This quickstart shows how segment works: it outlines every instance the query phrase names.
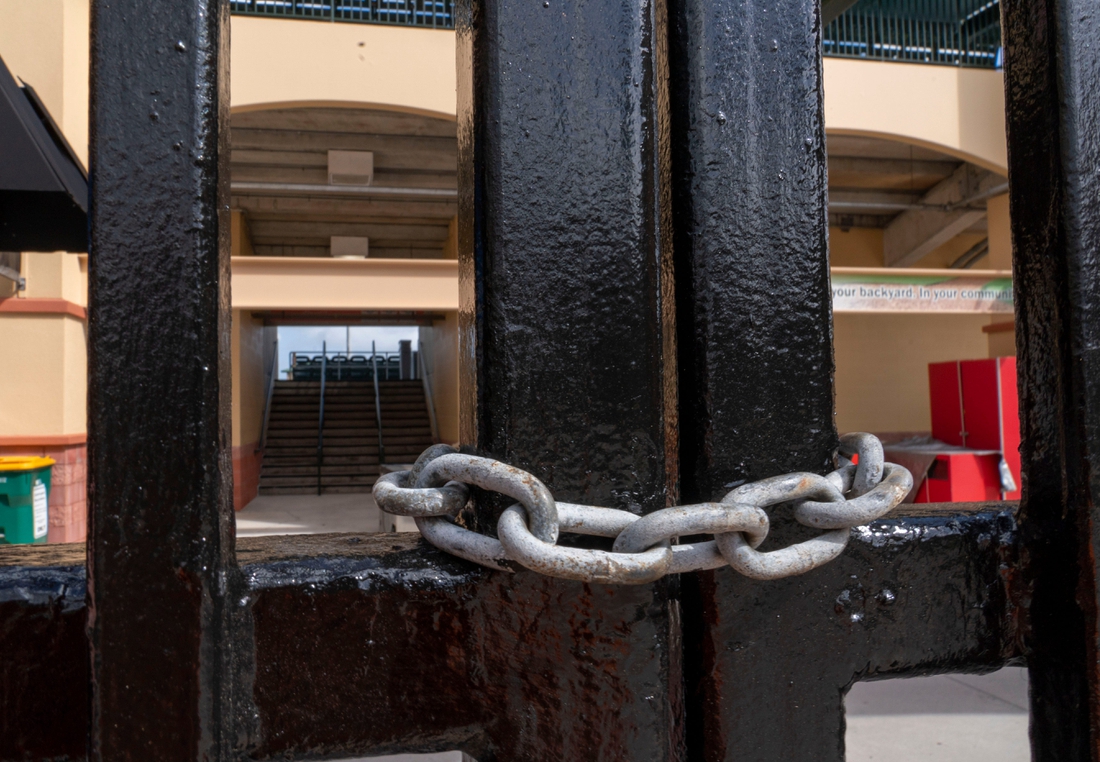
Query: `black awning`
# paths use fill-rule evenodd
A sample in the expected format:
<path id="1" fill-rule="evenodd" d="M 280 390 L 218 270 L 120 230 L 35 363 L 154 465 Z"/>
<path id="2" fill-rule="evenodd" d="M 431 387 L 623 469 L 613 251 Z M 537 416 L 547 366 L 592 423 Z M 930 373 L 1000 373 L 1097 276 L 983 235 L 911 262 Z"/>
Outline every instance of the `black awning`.
<path id="1" fill-rule="evenodd" d="M 17 84 L 0 57 L 0 251 L 53 251 L 60 250 L 82 252 L 87 250 L 87 225 L 88 189 L 86 172 L 43 104 L 30 86 Z"/>

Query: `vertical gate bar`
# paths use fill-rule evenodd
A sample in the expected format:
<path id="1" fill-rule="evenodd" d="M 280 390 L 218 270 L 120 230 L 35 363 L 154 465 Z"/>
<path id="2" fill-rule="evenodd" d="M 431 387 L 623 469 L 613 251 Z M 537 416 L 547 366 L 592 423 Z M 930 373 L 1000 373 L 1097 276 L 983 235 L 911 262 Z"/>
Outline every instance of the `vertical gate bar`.
<path id="1" fill-rule="evenodd" d="M 663 0 L 543 0 L 527 3 L 489 3 L 466 0 L 458 15 L 461 344 L 464 399 L 462 441 L 538 475 L 560 499 L 623 507 L 639 513 L 665 507 L 675 496 L 676 472 L 674 347 L 671 286 L 664 191 L 668 149 L 663 51 L 664 23 Z"/>
<path id="2" fill-rule="evenodd" d="M 682 492 L 686 501 L 720 498 L 729 483 L 795 470 L 829 469 L 837 438 L 832 420 L 833 395 L 829 275 L 826 251 L 827 219 L 825 145 L 820 73 L 820 35 L 814 0 L 717 0 L 673 0 L 670 6 L 674 199 L 680 368 Z"/>
<path id="3" fill-rule="evenodd" d="M 228 150 L 228 5 L 222 0 L 188 0 L 151 4 L 143 0 L 105 0 L 93 3 L 91 62 L 91 217 L 89 299 L 88 479 L 90 522 L 88 553 L 89 620 L 93 676 L 91 758 L 98 760 L 228 760 L 230 703 L 225 594 L 232 581 L 233 555 L 230 408 Z"/>
<path id="4" fill-rule="evenodd" d="M 668 217 L 668 152 L 664 0 L 539 0 L 517 4 L 466 0 L 456 4 L 458 94 L 461 438 L 464 445 L 528 470 L 546 483 L 558 499 L 649 512 L 675 502 L 677 479 L 675 344 Z M 553 743 L 499 750 L 502 759 L 674 760 L 681 757 L 682 712 L 678 607 L 669 582 L 628 588 L 560 581 L 533 581 L 521 570 L 514 582 L 521 603 L 527 591 L 546 587 L 542 637 L 569 642 L 622 641 L 623 654 L 652 653 L 644 668 L 613 677 L 614 665 L 603 664 L 604 675 L 577 682 L 573 676 L 588 657 L 583 647 L 553 669 L 554 690 L 510 708 L 534 728 L 567 722 L 570 733 Z M 498 508 L 481 500 L 477 522 L 490 531 Z M 614 708 L 591 704 L 615 684 Z"/>
<path id="5" fill-rule="evenodd" d="M 1100 489 L 1100 364 L 1095 349 L 1100 343 L 1100 155 L 1100 95 L 1095 88 L 1100 74 L 1100 14 L 1092 0 L 1007 0 L 1001 4 L 1005 58 L 1006 102 L 1021 412 L 1023 495 L 1019 514 L 1024 578 L 1031 607 L 1025 639 L 1030 673 L 1033 759 L 1081 762 L 1100 759 L 1100 678 L 1097 671 L 1100 624 L 1096 583 Z"/>
<path id="6" fill-rule="evenodd" d="M 837 442 L 833 413 L 831 305 L 827 253 L 827 209 L 819 12 L 815 0 L 669 0 L 672 157 L 678 339 L 682 494 L 686 502 L 717 499 L 737 483 L 792 471 L 828 471 Z M 787 660 L 771 650 L 757 674 L 777 681 L 771 690 L 745 690 L 738 661 L 751 634 L 743 627 L 744 580 L 726 569 L 683 576 L 683 604 L 688 748 L 690 759 L 768 760 L 779 747 L 799 760 L 798 749 L 829 759 L 813 721 L 822 711 L 808 695 L 809 685 L 779 684 Z M 837 694 L 827 723 L 835 743 L 840 721 Z"/>

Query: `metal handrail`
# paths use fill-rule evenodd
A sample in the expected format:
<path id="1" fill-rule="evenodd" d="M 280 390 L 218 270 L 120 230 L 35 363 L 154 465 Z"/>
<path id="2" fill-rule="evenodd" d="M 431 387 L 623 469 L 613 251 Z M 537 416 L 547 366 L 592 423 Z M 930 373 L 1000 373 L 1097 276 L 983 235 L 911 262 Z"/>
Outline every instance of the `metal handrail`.
<path id="1" fill-rule="evenodd" d="M 823 28 L 822 50 L 826 56 L 951 65 L 963 67 L 999 68 L 1002 62 L 1002 47 L 999 12 L 1001 0 L 861 0 Z"/>
<path id="2" fill-rule="evenodd" d="M 325 345 L 323 342 L 322 367 L 320 382 L 319 417 L 318 430 L 317 461 L 317 493 L 320 497 L 322 493 L 323 438 L 324 436 L 324 407 L 325 397 L 327 361 L 327 356 L 324 352 Z"/>
<path id="3" fill-rule="evenodd" d="M 373 386 L 374 384 L 376 415 L 376 421 L 379 452 L 378 462 L 380 466 L 385 463 L 385 448 L 383 436 L 382 421 L 382 414 L 380 400 L 380 389 L 378 376 L 377 359 L 377 352 L 374 351 L 374 342 L 372 342 Z"/>
<path id="4" fill-rule="evenodd" d="M 230 12 L 236 15 L 250 15 L 327 21 L 406 26 L 441 29 L 453 29 L 455 22 L 453 0 L 338 0 L 243 0 L 229 0 Z"/>
<path id="5" fill-rule="evenodd" d="M 418 341 L 418 359 L 420 366 L 420 375 L 422 380 L 429 416 L 433 442 L 440 442 L 434 399 L 428 377 L 431 373 L 429 368 L 424 350 L 424 346 L 422 342 Z"/>
<path id="6" fill-rule="evenodd" d="M 260 443 L 260 450 L 263 450 L 266 446 L 272 398 L 278 373 L 278 349 L 276 344 L 276 349 L 273 355 L 272 361 L 264 405 Z"/>

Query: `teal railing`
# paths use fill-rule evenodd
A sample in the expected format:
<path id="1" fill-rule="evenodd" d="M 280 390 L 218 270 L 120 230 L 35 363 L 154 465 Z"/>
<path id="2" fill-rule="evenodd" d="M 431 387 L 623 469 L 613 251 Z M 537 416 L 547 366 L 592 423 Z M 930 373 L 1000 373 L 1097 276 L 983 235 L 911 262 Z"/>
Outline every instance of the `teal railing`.
<path id="1" fill-rule="evenodd" d="M 987 68 L 999 68 L 1001 63 L 1000 0 L 860 0 L 856 4 L 825 27 L 823 37 L 823 53 L 829 56 Z"/>
<path id="2" fill-rule="evenodd" d="M 823 53 L 829 56 L 988 68 L 999 68 L 1001 61 L 999 0 L 860 0 L 856 4 L 826 26 L 823 35 Z M 447 29 L 454 29 L 454 0 L 229 0 L 233 14 L 244 15 L 395 25 Z"/>
<path id="3" fill-rule="evenodd" d="M 395 25 L 447 29 L 454 29 L 453 0 L 230 0 L 230 9 L 233 14 L 242 15 Z"/>

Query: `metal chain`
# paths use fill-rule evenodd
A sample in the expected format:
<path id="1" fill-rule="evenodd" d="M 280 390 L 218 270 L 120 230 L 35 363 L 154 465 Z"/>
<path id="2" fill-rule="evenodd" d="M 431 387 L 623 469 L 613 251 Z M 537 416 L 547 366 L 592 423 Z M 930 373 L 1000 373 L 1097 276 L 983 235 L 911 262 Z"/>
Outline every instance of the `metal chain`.
<path id="1" fill-rule="evenodd" d="M 850 530 L 885 515 L 903 500 L 914 484 L 908 469 L 884 462 L 882 444 L 872 434 L 854 433 L 840 438 L 841 467 L 825 476 L 802 472 L 781 475 L 736 487 L 718 502 L 666 508 L 641 517 L 623 510 L 557 502 L 547 488 L 532 474 L 493 459 L 458 453 L 453 447 L 438 444 L 424 451 L 410 470 L 383 475 L 372 489 L 377 505 L 388 513 L 413 517 L 422 535 L 435 547 L 478 564 L 503 571 L 514 571 L 509 562 L 552 576 L 589 582 L 641 584 L 672 574 L 729 566 L 752 579 L 774 579 L 804 573 L 837 558 L 848 542 Z M 454 521 L 470 499 L 470 485 L 508 496 L 518 502 L 505 510 L 497 522 L 497 539 L 468 530 Z M 786 548 L 765 552 L 757 550 L 769 533 L 770 520 L 765 508 L 789 503 L 797 522 L 827 532 Z M 614 538 L 611 551 L 567 547 L 556 544 L 561 531 Z M 675 538 L 713 534 L 713 541 L 672 543 Z M 858 453 L 858 466 L 848 458 Z"/>

